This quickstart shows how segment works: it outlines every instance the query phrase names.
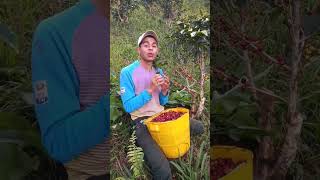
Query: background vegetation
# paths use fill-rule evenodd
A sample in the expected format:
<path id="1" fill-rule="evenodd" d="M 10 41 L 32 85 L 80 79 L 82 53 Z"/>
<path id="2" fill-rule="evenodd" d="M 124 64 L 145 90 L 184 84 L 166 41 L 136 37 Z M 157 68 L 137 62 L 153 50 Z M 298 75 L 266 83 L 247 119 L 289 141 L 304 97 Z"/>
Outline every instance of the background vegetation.
<path id="1" fill-rule="evenodd" d="M 255 177 L 260 180 L 273 178 L 280 179 L 319 179 L 319 155 L 320 141 L 319 101 L 319 37 L 319 5 L 317 1 L 306 0 L 302 1 L 235 1 L 231 0 L 222 2 L 217 1 L 213 2 L 213 27 L 214 37 L 212 41 L 213 49 L 212 53 L 213 61 L 212 71 L 213 75 L 212 106 L 211 114 L 214 118 L 214 123 L 211 123 L 211 144 L 226 144 L 240 146 L 251 149 L 255 156 Z"/>

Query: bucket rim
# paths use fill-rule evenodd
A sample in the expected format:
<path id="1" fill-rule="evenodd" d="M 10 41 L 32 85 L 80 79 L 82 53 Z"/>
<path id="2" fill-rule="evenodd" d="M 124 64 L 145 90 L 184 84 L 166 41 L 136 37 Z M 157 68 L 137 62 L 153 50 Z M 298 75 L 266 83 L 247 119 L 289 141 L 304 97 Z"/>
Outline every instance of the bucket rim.
<path id="1" fill-rule="evenodd" d="M 185 114 L 184 114 L 181 116 L 180 117 L 186 116 L 190 114 L 189 113 L 190 110 L 186 108 L 182 107 L 177 107 L 173 108 L 169 108 L 162 111 L 148 118 L 144 121 L 144 124 L 166 124 L 171 123 L 174 121 L 172 120 L 164 122 L 152 122 L 151 120 L 161 114 L 166 112 L 179 109 L 179 110 L 183 110 L 186 111 Z"/>
<path id="2" fill-rule="evenodd" d="M 212 157 L 214 153 L 213 154 L 214 148 L 215 148 L 227 150 L 232 151 L 240 151 L 246 153 L 253 158 L 254 156 L 253 150 L 252 152 L 250 149 L 248 149 L 236 146 L 226 145 L 212 145 L 210 148 L 210 156 L 212 159 L 211 155 Z"/>

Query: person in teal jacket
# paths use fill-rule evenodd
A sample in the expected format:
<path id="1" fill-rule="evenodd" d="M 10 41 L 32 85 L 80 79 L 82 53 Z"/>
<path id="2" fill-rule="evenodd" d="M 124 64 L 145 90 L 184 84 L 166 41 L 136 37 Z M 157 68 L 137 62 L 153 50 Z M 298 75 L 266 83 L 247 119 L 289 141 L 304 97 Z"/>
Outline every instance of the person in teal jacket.
<path id="1" fill-rule="evenodd" d="M 109 131 L 109 59 L 109 23 L 108 15 L 105 11 L 109 8 L 106 0 L 80 0 L 76 5 L 60 13 L 42 21 L 37 27 L 33 37 L 32 50 L 32 79 L 35 109 L 41 132 L 42 140 L 44 146 L 51 157 L 57 161 L 63 163 L 67 170 L 69 179 L 94 179 L 100 177 L 106 178 L 109 173 L 107 167 L 109 163 L 109 147 L 108 143 Z"/>

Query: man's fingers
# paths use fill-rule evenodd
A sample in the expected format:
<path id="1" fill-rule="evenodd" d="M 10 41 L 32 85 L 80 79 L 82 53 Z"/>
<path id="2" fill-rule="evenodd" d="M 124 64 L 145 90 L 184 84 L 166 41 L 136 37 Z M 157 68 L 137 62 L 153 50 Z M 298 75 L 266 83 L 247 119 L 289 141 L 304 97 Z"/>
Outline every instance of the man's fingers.
<path id="1" fill-rule="evenodd" d="M 164 76 L 165 81 L 169 82 L 170 80 L 171 79 L 167 76 Z"/>
<path id="2" fill-rule="evenodd" d="M 159 74 L 157 74 L 153 77 L 157 78 L 161 78 L 163 77 Z"/>
<path id="3" fill-rule="evenodd" d="M 165 80 L 161 77 L 157 78 L 156 77 L 157 81 L 161 81 Z"/>
<path id="4" fill-rule="evenodd" d="M 156 78 L 152 78 L 152 83 L 155 85 L 157 85 L 157 79 Z"/>
<path id="5" fill-rule="evenodd" d="M 159 80 L 158 82 L 157 80 L 158 85 L 163 85 L 165 82 L 163 80 Z"/>
<path id="6" fill-rule="evenodd" d="M 153 79 L 153 83 L 156 85 L 160 85 L 162 89 L 168 89 L 170 84 L 170 80 L 168 76 L 164 75 L 157 74 L 151 79 Z"/>

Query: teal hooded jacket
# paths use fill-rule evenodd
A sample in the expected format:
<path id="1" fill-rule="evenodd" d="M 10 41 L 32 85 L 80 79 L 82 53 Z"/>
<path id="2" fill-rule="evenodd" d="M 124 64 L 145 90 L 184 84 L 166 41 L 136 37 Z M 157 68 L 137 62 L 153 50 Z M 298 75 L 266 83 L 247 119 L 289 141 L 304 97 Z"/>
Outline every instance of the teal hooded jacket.
<path id="1" fill-rule="evenodd" d="M 36 29 L 33 37 L 32 48 L 32 79 L 34 98 L 35 110 L 41 131 L 42 141 L 48 153 L 56 160 L 65 163 L 69 161 L 108 138 L 109 132 L 109 64 L 109 26 L 106 17 L 99 15 L 94 6 L 90 0 L 82 0 L 74 6 L 64 11 L 41 22 Z"/>

